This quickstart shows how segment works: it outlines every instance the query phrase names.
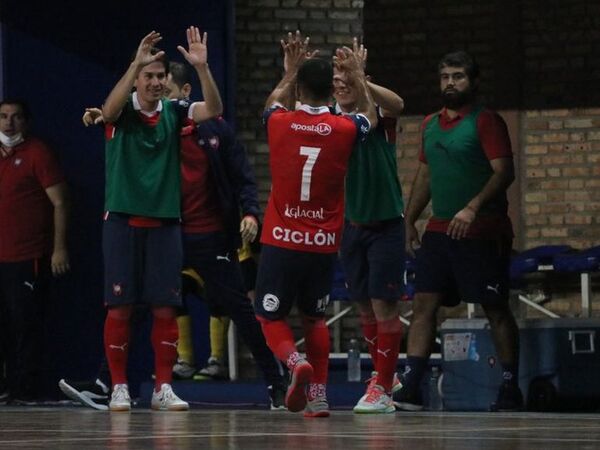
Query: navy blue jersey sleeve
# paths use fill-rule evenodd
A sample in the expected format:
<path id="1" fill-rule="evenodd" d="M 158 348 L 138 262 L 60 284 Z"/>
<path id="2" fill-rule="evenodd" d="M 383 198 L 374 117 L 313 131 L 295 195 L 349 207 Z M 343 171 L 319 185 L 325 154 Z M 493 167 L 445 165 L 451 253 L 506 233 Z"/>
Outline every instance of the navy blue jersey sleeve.
<path id="1" fill-rule="evenodd" d="M 279 110 L 283 111 L 287 111 L 287 109 L 277 102 L 263 112 L 262 121 L 263 119 L 263 124 L 266 128 L 268 121 L 270 117 L 274 112 Z"/>
<path id="2" fill-rule="evenodd" d="M 177 113 L 178 120 L 180 125 L 184 124 L 186 120 L 190 115 L 190 108 L 192 104 L 189 100 L 185 99 L 171 99 L 171 103 L 174 107 Z"/>
<path id="3" fill-rule="evenodd" d="M 361 141 L 365 140 L 371 128 L 371 125 L 367 117 L 362 114 L 352 114 L 347 116 L 354 122 L 357 129 L 357 141 Z"/>
<path id="4" fill-rule="evenodd" d="M 253 170 L 248 159 L 245 147 L 236 137 L 232 129 L 225 121 L 221 121 L 221 125 L 228 137 L 228 150 L 226 153 L 226 164 L 230 178 L 232 182 L 243 215 L 253 215 L 258 221 L 260 212 L 257 190 L 257 186 Z"/>
<path id="5" fill-rule="evenodd" d="M 219 190 L 223 196 L 223 206 L 240 209 L 244 215 L 252 215 L 258 219 L 260 214 L 260 208 L 258 200 L 257 186 L 253 170 L 247 156 L 245 147 L 237 138 L 231 127 L 221 117 L 202 122 L 197 126 L 198 138 L 203 141 L 208 141 L 215 133 L 219 138 L 219 150 L 215 152 L 209 152 L 209 159 L 216 155 L 217 159 L 212 161 L 213 175 Z"/>

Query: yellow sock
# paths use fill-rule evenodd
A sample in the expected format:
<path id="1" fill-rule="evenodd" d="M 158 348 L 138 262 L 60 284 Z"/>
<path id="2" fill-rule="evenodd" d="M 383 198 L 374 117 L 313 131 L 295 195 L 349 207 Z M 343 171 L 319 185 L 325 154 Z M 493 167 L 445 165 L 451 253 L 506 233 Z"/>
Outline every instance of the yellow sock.
<path id="1" fill-rule="evenodd" d="M 210 323 L 211 357 L 223 362 L 225 353 L 225 348 L 227 341 L 227 334 L 230 320 L 229 317 L 216 317 L 210 316 Z"/>
<path id="2" fill-rule="evenodd" d="M 180 360 L 184 361 L 193 366 L 194 364 L 194 356 L 192 339 L 191 320 L 191 315 L 182 315 L 177 318 L 179 332 L 179 336 L 177 348 L 178 356 Z"/>

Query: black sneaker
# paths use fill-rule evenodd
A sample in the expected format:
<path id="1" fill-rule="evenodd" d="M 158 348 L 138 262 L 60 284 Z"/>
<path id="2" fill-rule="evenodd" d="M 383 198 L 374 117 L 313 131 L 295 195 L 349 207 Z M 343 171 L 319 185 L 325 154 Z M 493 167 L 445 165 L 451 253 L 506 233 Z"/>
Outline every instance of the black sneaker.
<path id="1" fill-rule="evenodd" d="M 285 401 L 286 389 L 284 386 L 276 385 L 271 385 L 267 387 L 270 400 L 270 410 L 286 410 Z"/>
<path id="2" fill-rule="evenodd" d="M 79 382 L 61 379 L 58 384 L 62 392 L 69 398 L 74 401 L 98 410 L 108 410 L 108 405 L 110 389 L 100 380 Z"/>
<path id="3" fill-rule="evenodd" d="M 400 389 L 393 393 L 392 397 L 397 410 L 408 411 L 419 411 L 423 410 L 423 401 L 421 393 L 418 389 L 412 393 L 404 384 Z"/>
<path id="4" fill-rule="evenodd" d="M 519 386 L 515 383 L 508 382 L 504 381 L 501 385 L 498 392 L 497 400 L 490 405 L 490 411 L 504 412 L 519 411 L 523 410 L 523 397 Z"/>

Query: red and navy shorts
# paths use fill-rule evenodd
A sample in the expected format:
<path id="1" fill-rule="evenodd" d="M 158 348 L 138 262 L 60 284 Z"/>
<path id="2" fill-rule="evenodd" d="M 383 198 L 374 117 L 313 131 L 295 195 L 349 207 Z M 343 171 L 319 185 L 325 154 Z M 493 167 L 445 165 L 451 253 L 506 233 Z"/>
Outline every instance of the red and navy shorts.
<path id="1" fill-rule="evenodd" d="M 255 310 L 256 314 L 269 320 L 278 320 L 288 316 L 294 303 L 303 314 L 312 317 L 323 317 L 327 308 L 334 272 L 336 254 L 325 254 L 292 250 L 263 244 L 259 263 L 256 286 Z"/>
<path id="2" fill-rule="evenodd" d="M 181 306 L 181 280 L 182 258 L 181 230 L 177 219 L 156 227 L 139 227 L 130 225 L 129 216 L 110 212 L 105 219 L 103 226 L 104 282 L 104 301 L 107 306 L 126 305 L 138 303 L 165 306 Z"/>
<path id="3" fill-rule="evenodd" d="M 437 232 L 426 232 L 422 238 L 422 244 L 416 255 L 416 293 L 438 293 L 443 295 L 442 305 L 447 306 L 456 306 L 461 302 L 487 304 L 497 304 L 507 302 L 509 297 L 509 270 L 512 239 L 504 237 L 496 239 L 465 239 L 455 240 L 443 233 Z"/>

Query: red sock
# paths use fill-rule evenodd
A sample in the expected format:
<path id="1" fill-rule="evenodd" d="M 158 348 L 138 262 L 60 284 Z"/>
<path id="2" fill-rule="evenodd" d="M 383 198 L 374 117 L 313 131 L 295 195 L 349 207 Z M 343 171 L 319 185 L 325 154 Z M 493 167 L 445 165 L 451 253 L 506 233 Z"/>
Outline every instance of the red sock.
<path id="1" fill-rule="evenodd" d="M 117 384 L 127 384 L 127 379 L 126 375 L 129 341 L 130 327 L 129 316 L 124 317 L 116 313 L 111 313 L 116 310 L 109 310 L 105 321 L 104 332 L 104 343 L 105 353 L 109 367 L 113 386 Z"/>
<path id="2" fill-rule="evenodd" d="M 276 357 L 283 362 L 286 363 L 290 355 L 298 350 L 295 345 L 294 337 L 291 329 L 285 320 L 269 320 L 257 315 L 257 320 L 260 322 L 265 339 L 268 346 Z"/>
<path id="3" fill-rule="evenodd" d="M 364 338 L 367 343 L 369 352 L 371 356 L 374 369 L 376 370 L 377 364 L 377 321 L 373 316 L 369 315 L 361 314 L 360 317 L 360 322 L 363 333 Z"/>
<path id="4" fill-rule="evenodd" d="M 378 331 L 378 356 L 376 369 L 378 373 L 378 383 L 384 388 L 386 392 L 391 392 L 394 373 L 396 372 L 398 356 L 402 334 L 402 325 L 398 317 L 385 321 L 380 321 L 377 323 Z"/>
<path id="5" fill-rule="evenodd" d="M 155 391 L 159 391 L 163 383 L 171 384 L 172 380 L 172 370 L 177 358 L 178 325 L 175 317 L 160 317 L 154 316 L 151 337 L 152 344 L 155 356 Z"/>
<path id="6" fill-rule="evenodd" d="M 313 376 L 310 382 L 316 384 L 326 384 L 328 376 L 328 369 L 330 346 L 329 331 L 323 318 L 313 318 L 304 316 L 302 321 L 306 343 L 306 351 L 308 362 L 313 366 L 314 372 Z"/>

